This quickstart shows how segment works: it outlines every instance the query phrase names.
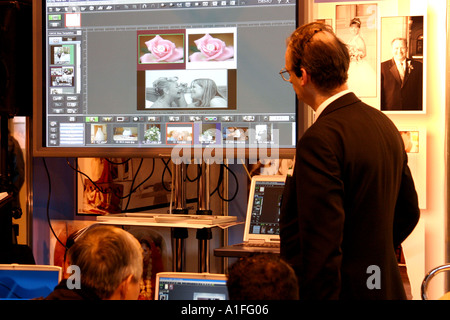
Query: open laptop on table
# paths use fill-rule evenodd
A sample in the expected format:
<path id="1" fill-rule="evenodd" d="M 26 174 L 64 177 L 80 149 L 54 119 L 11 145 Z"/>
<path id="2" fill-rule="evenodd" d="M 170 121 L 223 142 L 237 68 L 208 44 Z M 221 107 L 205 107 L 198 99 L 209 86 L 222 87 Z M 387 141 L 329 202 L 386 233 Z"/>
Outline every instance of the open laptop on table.
<path id="1" fill-rule="evenodd" d="M 62 279 L 62 268 L 57 266 L 41 265 L 0 264 L 0 300 L 13 300 L 43 298 L 49 295 Z"/>
<path id="2" fill-rule="evenodd" d="M 280 230 L 279 226 L 280 210 L 280 206 L 285 183 L 286 176 L 282 175 L 268 176 L 257 175 L 252 177 L 250 188 L 244 233 L 243 242 L 236 244 L 215 249 L 214 252 L 215 256 L 228 257 L 240 257 L 259 252 L 279 254 L 280 250 Z"/>
<path id="3" fill-rule="evenodd" d="M 227 278 L 225 274 L 199 273 L 175 272 L 161 272 L 156 274 L 155 291 L 155 300 L 228 300 L 228 292 L 226 284 Z"/>

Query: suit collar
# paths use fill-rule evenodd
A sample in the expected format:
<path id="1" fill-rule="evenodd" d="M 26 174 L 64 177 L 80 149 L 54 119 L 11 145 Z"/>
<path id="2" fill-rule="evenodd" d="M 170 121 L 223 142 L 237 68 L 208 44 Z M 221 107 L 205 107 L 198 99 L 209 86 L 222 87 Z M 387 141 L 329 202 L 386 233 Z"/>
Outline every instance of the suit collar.
<path id="1" fill-rule="evenodd" d="M 316 118 L 317 120 L 333 112 L 334 111 L 346 106 L 362 101 L 352 92 L 348 92 L 342 96 L 332 102 L 322 111 L 320 115 Z"/>
<path id="2" fill-rule="evenodd" d="M 347 89 L 342 91 L 341 91 L 322 102 L 315 112 L 314 116 L 316 120 L 317 119 L 321 116 L 320 115 L 327 106 L 340 97 L 344 95 L 349 92 L 351 92 Z"/>

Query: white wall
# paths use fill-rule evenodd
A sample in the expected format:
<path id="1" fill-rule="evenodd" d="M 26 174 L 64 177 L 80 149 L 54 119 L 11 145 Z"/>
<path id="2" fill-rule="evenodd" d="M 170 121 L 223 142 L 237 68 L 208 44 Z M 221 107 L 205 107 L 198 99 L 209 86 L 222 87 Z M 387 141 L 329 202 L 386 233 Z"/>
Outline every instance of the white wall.
<path id="1" fill-rule="evenodd" d="M 427 61 L 426 78 L 426 99 L 427 111 L 426 115 L 404 117 L 397 115 L 391 118 L 399 125 L 410 125 L 414 124 L 426 127 L 427 137 L 427 148 L 426 185 L 427 207 L 421 211 L 422 215 L 420 223 L 414 232 L 404 244 L 405 255 L 412 286 L 414 299 L 420 299 L 420 285 L 426 273 L 433 268 L 445 263 L 446 237 L 446 170 L 445 166 L 446 154 L 445 146 L 446 120 L 445 94 L 446 82 L 445 64 L 446 60 L 446 0 L 431 1 L 411 0 L 410 5 L 411 16 L 418 10 L 426 9 L 427 14 L 427 30 L 426 34 L 427 42 L 426 57 Z M 436 299 L 444 293 L 443 281 L 430 282 L 429 297 Z"/>

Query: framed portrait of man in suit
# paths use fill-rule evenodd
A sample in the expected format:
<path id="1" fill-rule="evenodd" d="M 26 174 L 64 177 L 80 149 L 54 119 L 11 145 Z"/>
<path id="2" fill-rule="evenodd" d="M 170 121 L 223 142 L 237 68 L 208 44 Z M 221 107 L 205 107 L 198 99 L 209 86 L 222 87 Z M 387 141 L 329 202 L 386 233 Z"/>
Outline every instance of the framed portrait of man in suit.
<path id="1" fill-rule="evenodd" d="M 380 95 L 380 110 L 393 113 L 426 113 L 425 102 L 424 78 L 425 76 L 425 45 L 424 16 L 398 16 L 396 17 L 381 17 L 381 24 Z"/>

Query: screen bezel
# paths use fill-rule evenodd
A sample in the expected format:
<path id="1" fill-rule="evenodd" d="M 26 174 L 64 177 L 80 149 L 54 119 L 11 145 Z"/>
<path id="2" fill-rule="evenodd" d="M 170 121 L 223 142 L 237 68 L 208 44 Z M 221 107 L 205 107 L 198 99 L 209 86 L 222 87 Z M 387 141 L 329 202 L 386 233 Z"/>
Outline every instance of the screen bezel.
<path id="1" fill-rule="evenodd" d="M 171 158 L 172 148 L 162 147 L 126 147 L 122 146 L 114 147 L 49 147 L 45 145 L 46 135 L 45 120 L 46 122 L 45 107 L 45 84 L 46 71 L 42 70 L 45 65 L 45 58 L 43 52 L 43 41 L 45 38 L 45 31 L 42 27 L 43 20 L 46 13 L 43 10 L 43 0 L 33 0 L 33 106 L 32 153 L 33 157 L 108 157 Z M 234 148 L 234 152 L 230 152 L 225 146 L 213 148 L 217 149 L 222 149 L 223 159 L 234 154 L 234 159 L 240 158 L 251 159 L 260 159 L 259 148 L 252 147 L 246 145 L 245 148 Z M 291 147 L 279 148 L 275 157 L 281 159 L 288 158 L 293 158 L 295 154 L 295 144 Z M 296 137 L 294 138 L 296 142 L 299 135 L 299 121 L 298 102 L 295 98 Z M 274 158 L 270 148 L 264 150 L 263 158 Z M 199 146 L 192 145 L 188 154 L 193 158 L 200 153 L 194 152 L 194 148 Z M 203 155 L 211 152 L 208 147 L 203 146 L 201 154 Z M 298 26 L 298 10 L 296 10 L 295 21 Z M 298 0 L 296 2 L 296 8 L 298 8 Z"/>

